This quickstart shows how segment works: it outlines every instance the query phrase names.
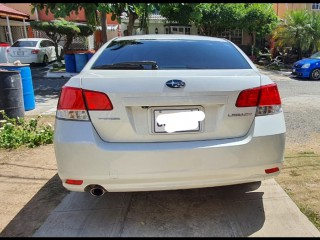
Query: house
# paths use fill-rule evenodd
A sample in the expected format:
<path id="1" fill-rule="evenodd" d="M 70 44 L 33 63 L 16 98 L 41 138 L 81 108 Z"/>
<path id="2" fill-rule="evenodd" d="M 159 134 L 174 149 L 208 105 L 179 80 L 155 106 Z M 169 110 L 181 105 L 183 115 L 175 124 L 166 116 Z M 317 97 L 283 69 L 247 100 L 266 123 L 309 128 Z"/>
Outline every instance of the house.
<path id="1" fill-rule="evenodd" d="M 0 4 L 0 42 L 5 42 L 11 44 L 15 41 L 20 38 L 24 38 L 28 36 L 27 30 L 27 26 L 29 25 L 28 21 L 30 20 L 30 15 L 26 13 L 17 10 L 5 5 L 6 4 Z"/>
<path id="2" fill-rule="evenodd" d="M 278 17 L 280 17 L 282 20 L 285 16 L 285 15 L 288 11 L 301 10 L 306 9 L 304 10 L 313 11 L 320 11 L 320 3 L 275 3 L 274 2 L 273 7 Z"/>
<path id="3" fill-rule="evenodd" d="M 48 38 L 44 32 L 38 31 L 31 28 L 29 22 L 35 20 L 50 21 L 55 20 L 54 14 L 49 11 L 47 16 L 45 9 L 36 11 L 36 9 L 34 13 L 30 13 L 32 8 L 31 3 L 5 3 L 0 5 L 0 42 L 7 42 L 11 44 L 18 39 L 22 38 L 31 37 L 41 37 Z M 101 29 L 98 25 L 96 32 L 91 36 L 86 39 L 84 38 L 76 38 L 73 42 L 71 46 L 72 49 L 80 50 L 81 49 L 98 49 L 102 44 Z M 107 38 L 110 39 L 116 37 L 120 35 L 120 26 L 116 20 L 112 22 L 111 14 L 107 14 L 106 22 L 107 28 Z M 86 19 L 85 14 L 82 8 L 77 14 L 71 13 L 69 17 L 66 17 L 66 20 L 74 22 L 78 24 L 86 24 Z M 8 16 L 11 29 L 11 34 L 6 20 L 8 14 Z M 10 35 L 12 39 L 10 41 Z M 59 44 L 63 44 L 63 40 L 62 42 Z"/>

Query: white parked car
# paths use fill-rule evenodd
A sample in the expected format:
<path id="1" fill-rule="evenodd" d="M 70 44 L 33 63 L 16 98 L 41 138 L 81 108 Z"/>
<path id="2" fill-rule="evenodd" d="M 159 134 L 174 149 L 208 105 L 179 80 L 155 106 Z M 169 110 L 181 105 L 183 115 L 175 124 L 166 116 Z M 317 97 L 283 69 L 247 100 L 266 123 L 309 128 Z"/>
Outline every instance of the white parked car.
<path id="1" fill-rule="evenodd" d="M 18 40 L 9 48 L 7 50 L 8 62 L 12 63 L 18 60 L 22 63 L 26 64 L 37 63 L 41 63 L 46 64 L 57 59 L 56 53 L 55 51 L 54 42 L 48 39 L 42 38 L 24 38 Z M 58 53 L 60 54 L 62 50 L 62 46 L 58 46 Z"/>
<path id="2" fill-rule="evenodd" d="M 72 191 L 87 191 L 96 196 L 101 196 L 104 192 L 143 191 L 198 188 L 245 183 L 259 181 L 277 176 L 281 169 L 284 155 L 286 127 L 277 85 L 266 76 L 262 75 L 246 55 L 233 43 L 224 39 L 200 36 L 180 35 L 137 35 L 112 39 L 100 48 L 79 74 L 71 78 L 62 89 L 57 108 L 54 143 L 59 175 L 62 180 L 64 187 Z"/>

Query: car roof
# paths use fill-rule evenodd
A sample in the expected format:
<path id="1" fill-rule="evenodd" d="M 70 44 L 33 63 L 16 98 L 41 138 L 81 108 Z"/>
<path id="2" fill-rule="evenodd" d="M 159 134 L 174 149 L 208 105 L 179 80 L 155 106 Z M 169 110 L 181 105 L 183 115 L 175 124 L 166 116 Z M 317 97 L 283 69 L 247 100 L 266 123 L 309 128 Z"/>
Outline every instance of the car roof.
<path id="1" fill-rule="evenodd" d="M 115 39 L 116 40 L 145 40 L 152 39 L 159 40 L 164 39 L 171 40 L 169 39 L 184 40 L 204 40 L 215 41 L 224 42 L 228 41 L 228 40 L 221 38 L 212 37 L 195 35 L 189 35 L 171 34 L 151 34 L 147 35 L 136 35 L 120 37 Z"/>
<path id="2" fill-rule="evenodd" d="M 23 38 L 16 40 L 19 41 L 34 41 L 47 40 L 52 41 L 50 39 L 42 38 Z"/>

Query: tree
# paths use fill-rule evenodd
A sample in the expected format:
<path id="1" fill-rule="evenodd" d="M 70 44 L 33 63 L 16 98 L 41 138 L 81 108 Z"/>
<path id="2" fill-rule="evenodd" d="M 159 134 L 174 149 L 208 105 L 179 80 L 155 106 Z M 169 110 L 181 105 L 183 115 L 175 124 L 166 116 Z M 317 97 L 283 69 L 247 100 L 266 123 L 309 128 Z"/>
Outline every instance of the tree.
<path id="1" fill-rule="evenodd" d="M 101 3 L 67 3 L 69 4 L 61 3 L 32 3 L 33 8 L 32 11 L 36 8 L 40 10 L 45 9 L 47 16 L 49 11 L 54 14 L 55 18 L 64 18 L 68 16 L 72 13 L 78 14 L 81 9 L 84 9 L 85 14 L 87 23 L 90 26 L 95 26 L 99 25 L 99 15 L 97 11 L 98 9 L 100 13 L 100 23 L 102 30 L 102 39 L 103 43 L 107 42 L 106 16 L 106 14 L 110 12 L 111 8 L 111 4 Z"/>
<path id="2" fill-rule="evenodd" d="M 244 4 L 240 3 L 241 4 L 237 4 L 227 3 L 228 4 L 220 3 L 202 3 L 195 7 L 201 13 L 197 15 L 202 16 L 194 23 L 199 27 L 200 34 L 210 36 L 216 36 L 222 32 L 222 31 L 236 29 L 242 29 L 243 20 L 245 13 Z"/>
<path id="3" fill-rule="evenodd" d="M 50 39 L 54 42 L 55 46 L 55 51 L 57 56 L 57 60 L 60 64 L 66 50 L 68 50 L 74 38 L 78 36 L 88 36 L 92 35 L 95 29 L 91 26 L 83 25 L 77 25 L 73 22 L 69 22 L 63 19 L 59 19 L 61 20 L 56 20 L 51 22 L 45 21 L 36 21 L 30 22 L 31 27 L 34 29 L 39 30 L 45 32 Z M 58 49 L 58 44 L 64 35 L 65 36 L 66 36 L 67 41 L 65 43 L 63 47 L 63 52 L 62 50 L 59 56 Z"/>
<path id="4" fill-rule="evenodd" d="M 160 14 L 164 17 L 166 18 L 169 23 L 178 23 L 182 25 L 187 25 L 199 19 L 200 15 L 198 9 L 195 7 L 199 4 L 193 3 L 166 3 L 160 5 Z"/>
<path id="5" fill-rule="evenodd" d="M 140 27 L 144 29 L 147 33 L 148 25 L 148 18 L 149 14 L 153 12 L 154 10 L 159 9 L 159 4 L 155 3 L 116 3 L 111 5 L 112 19 L 113 21 L 116 17 L 117 18 L 119 23 L 121 23 L 121 17 L 124 12 L 127 16 L 129 21 L 127 27 L 127 35 L 133 35 L 134 23 L 137 19 L 140 19 Z"/>
<path id="6" fill-rule="evenodd" d="M 252 54 L 253 56 L 253 50 L 256 44 L 256 37 L 265 38 L 266 35 L 272 32 L 272 29 L 277 25 L 278 19 L 273 8 L 272 4 L 260 3 L 250 3 L 245 5 L 245 12 L 244 17 L 242 23 L 243 29 L 247 30 L 251 36 Z"/>

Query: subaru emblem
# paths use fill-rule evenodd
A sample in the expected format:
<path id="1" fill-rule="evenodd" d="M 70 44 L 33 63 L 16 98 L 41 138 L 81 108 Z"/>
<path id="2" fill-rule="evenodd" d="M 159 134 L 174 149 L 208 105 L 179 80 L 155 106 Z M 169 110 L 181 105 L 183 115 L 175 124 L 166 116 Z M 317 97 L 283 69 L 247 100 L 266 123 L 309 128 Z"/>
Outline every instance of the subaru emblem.
<path id="1" fill-rule="evenodd" d="M 186 85 L 185 82 L 181 81 L 183 80 L 178 80 L 174 79 L 176 80 L 170 80 L 166 82 L 166 85 L 171 88 L 181 88 L 185 86 Z"/>

